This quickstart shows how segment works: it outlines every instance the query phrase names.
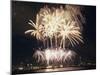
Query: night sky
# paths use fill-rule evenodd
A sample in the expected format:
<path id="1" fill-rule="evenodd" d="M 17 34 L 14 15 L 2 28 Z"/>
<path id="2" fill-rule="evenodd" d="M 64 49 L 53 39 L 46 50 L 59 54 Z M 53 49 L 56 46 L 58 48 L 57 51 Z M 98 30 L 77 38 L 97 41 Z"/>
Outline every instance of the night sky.
<path id="1" fill-rule="evenodd" d="M 11 15 L 12 19 L 12 64 L 16 64 L 22 62 L 20 61 L 31 62 L 33 53 L 34 52 L 33 48 L 39 48 L 37 47 L 42 45 L 40 45 L 41 43 L 38 45 L 38 43 L 36 39 L 29 34 L 30 35 L 26 35 L 23 33 L 27 30 L 32 29 L 32 25 L 31 27 L 28 23 L 30 19 L 34 21 L 35 23 L 35 18 L 37 13 L 39 12 L 40 8 L 45 7 L 43 6 L 48 5 L 50 7 L 57 7 L 61 6 L 57 4 L 43 3 L 29 2 L 13 1 L 12 2 L 12 6 L 11 11 L 12 11 Z M 96 6 L 81 6 L 84 7 L 84 12 L 83 12 L 86 19 L 86 22 L 83 26 L 83 32 L 84 44 L 81 44 L 75 47 L 74 49 L 82 58 L 87 59 L 88 59 L 95 62 L 96 60 Z"/>

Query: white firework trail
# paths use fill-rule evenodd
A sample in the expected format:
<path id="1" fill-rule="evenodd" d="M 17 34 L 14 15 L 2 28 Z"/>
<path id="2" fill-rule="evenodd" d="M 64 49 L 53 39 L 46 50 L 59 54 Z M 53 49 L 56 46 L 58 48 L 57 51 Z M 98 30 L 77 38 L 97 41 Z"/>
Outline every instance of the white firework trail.
<path id="1" fill-rule="evenodd" d="M 35 61 L 38 63 L 44 63 L 45 61 L 45 56 L 43 51 L 38 50 L 33 54 L 33 58 L 37 60 Z"/>
<path id="2" fill-rule="evenodd" d="M 49 65 L 51 64 L 49 63 L 55 64 L 59 63 L 60 64 L 66 63 L 69 64 L 73 62 L 75 60 L 73 60 L 77 54 L 73 51 L 71 50 L 64 50 L 59 48 L 58 50 L 52 49 L 47 49 L 43 51 L 37 50 L 33 55 L 33 56 L 36 60 L 38 63 L 42 63 L 46 62 L 48 66 Z"/>

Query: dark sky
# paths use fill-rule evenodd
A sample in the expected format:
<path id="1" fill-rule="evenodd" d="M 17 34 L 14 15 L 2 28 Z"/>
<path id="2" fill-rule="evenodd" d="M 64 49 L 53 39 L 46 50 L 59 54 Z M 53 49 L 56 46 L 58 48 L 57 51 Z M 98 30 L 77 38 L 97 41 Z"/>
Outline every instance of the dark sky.
<path id="1" fill-rule="evenodd" d="M 28 61 L 32 59 L 32 55 L 34 51 L 33 52 L 33 48 L 37 48 L 38 46 L 37 47 L 37 42 L 35 38 L 34 38 L 29 35 L 25 35 L 24 32 L 27 30 L 32 28 L 29 24 L 28 26 L 29 19 L 33 20 L 35 22 L 36 13 L 38 13 L 40 8 L 45 7 L 43 6 L 48 5 L 50 7 L 59 7 L 59 5 L 57 4 L 40 3 L 32 2 L 26 2 L 16 1 L 12 1 L 12 9 L 11 7 L 12 14 L 11 12 L 12 18 L 12 60 L 13 64 L 18 63 L 21 61 Z M 89 59 L 95 61 L 96 55 L 96 7 L 94 6 L 83 6 L 84 8 L 84 12 L 83 12 L 85 16 L 86 20 L 86 24 L 83 25 L 83 32 L 84 44 L 80 45 L 75 48 L 76 52 L 84 58 Z"/>

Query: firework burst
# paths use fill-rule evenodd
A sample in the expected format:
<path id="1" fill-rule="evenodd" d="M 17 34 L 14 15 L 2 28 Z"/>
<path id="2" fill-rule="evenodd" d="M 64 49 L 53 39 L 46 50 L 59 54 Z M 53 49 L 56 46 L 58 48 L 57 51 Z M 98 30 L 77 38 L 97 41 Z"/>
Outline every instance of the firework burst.
<path id="1" fill-rule="evenodd" d="M 83 10 L 78 6 L 64 5 L 66 6 L 61 6 L 58 8 L 53 8 L 55 7 L 50 8 L 46 6 L 46 7 L 39 9 L 41 10 L 37 13 L 36 20 L 36 25 L 31 19 L 29 23 L 33 28 L 34 29 L 28 30 L 24 34 L 31 33 L 31 35 L 36 37 L 36 39 L 43 41 L 44 46 L 44 50 L 42 51 L 37 50 L 33 56 L 34 57 L 37 59 L 37 62 L 42 62 L 46 61 L 48 63 L 46 64 L 55 63 L 60 63 L 69 62 L 73 62 L 73 60 L 76 55 L 75 51 L 69 50 L 68 49 L 69 44 L 68 46 L 69 43 L 72 47 L 80 43 L 81 41 L 83 44 L 82 31 L 82 23 L 85 23 L 85 20 L 83 16 L 81 11 Z M 66 47 L 66 43 L 67 45 L 67 50 Z M 51 45 L 48 45 L 49 44 Z"/>
<path id="2" fill-rule="evenodd" d="M 59 63 L 57 64 L 62 64 L 66 63 L 69 64 L 75 61 L 72 59 L 75 59 L 76 54 L 77 55 L 74 51 L 70 50 L 65 50 L 58 48 L 60 49 L 54 50 L 56 49 L 46 49 L 42 51 L 38 50 L 33 54 L 33 58 L 37 60 L 36 62 L 41 63 L 42 63 L 46 62 L 47 64 L 48 65 L 55 64 Z"/>

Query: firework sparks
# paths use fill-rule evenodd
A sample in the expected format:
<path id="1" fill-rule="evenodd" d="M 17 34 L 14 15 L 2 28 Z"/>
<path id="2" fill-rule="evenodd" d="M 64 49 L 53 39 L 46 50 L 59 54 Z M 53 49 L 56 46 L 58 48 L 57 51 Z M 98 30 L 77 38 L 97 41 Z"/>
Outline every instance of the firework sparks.
<path id="1" fill-rule="evenodd" d="M 59 48 L 58 50 L 52 49 L 46 49 L 43 51 L 37 50 L 33 55 L 33 56 L 37 61 L 38 62 L 44 63 L 45 62 L 48 64 L 46 65 L 50 65 L 50 63 L 53 64 L 57 64 L 57 63 L 61 64 L 65 63 L 69 64 L 73 62 L 73 60 L 77 54 L 73 51 L 71 50 L 64 50 Z"/>
<path id="2" fill-rule="evenodd" d="M 33 55 L 33 59 L 34 57 L 37 61 L 35 62 L 39 62 L 37 63 L 42 62 L 42 64 L 45 60 L 44 52 L 39 50 L 37 50 Z"/>
<path id="3" fill-rule="evenodd" d="M 85 20 L 83 16 L 82 17 L 81 8 L 79 6 L 75 6 L 65 5 L 64 7 L 60 6 L 59 8 L 53 8 L 55 7 L 49 8 L 46 6 L 46 7 L 39 9 L 41 10 L 37 13 L 36 20 L 36 25 L 31 19 L 29 23 L 32 27 L 33 25 L 33 29 L 29 30 L 26 31 L 25 34 L 30 33 L 31 33 L 31 35 L 36 37 L 37 40 L 39 40 L 43 41 L 44 47 L 45 47 L 44 50 L 40 51 L 41 50 L 37 50 L 33 56 L 36 60 L 37 58 L 37 62 L 45 62 L 49 65 L 51 63 L 59 63 L 61 64 L 66 62 L 68 63 L 73 62 L 74 57 L 75 59 L 76 53 L 74 51 L 66 49 L 66 43 L 67 45 L 67 49 L 69 45 L 68 45 L 69 43 L 72 47 L 80 43 L 81 41 L 83 44 L 82 35 L 82 23 L 85 23 Z M 47 46 L 51 46 L 51 48 L 49 47 Z M 51 45 L 48 45 L 49 44 Z"/>
<path id="4" fill-rule="evenodd" d="M 50 38 L 51 47 L 53 46 L 52 43 L 54 37 L 55 39 L 55 45 L 57 48 L 57 42 L 59 39 L 61 43 L 58 42 L 60 46 L 60 47 L 65 48 L 66 41 L 65 43 L 66 39 L 68 44 L 69 43 L 73 46 L 80 43 L 79 42 L 79 41 L 83 43 L 81 34 L 82 28 L 82 24 L 84 21 L 84 19 L 81 13 L 81 8 L 78 6 L 72 6 L 66 5 L 65 8 L 61 6 L 60 8 L 49 8 L 47 7 L 41 8 L 39 13 L 37 14 L 36 19 L 36 25 L 31 19 L 29 23 L 29 24 L 33 26 L 34 29 L 32 30 L 28 30 L 24 33 L 31 33 L 31 35 L 36 36 L 37 39 L 41 39 L 44 40 L 48 38 Z M 78 17 L 79 15 L 80 19 Z"/>

